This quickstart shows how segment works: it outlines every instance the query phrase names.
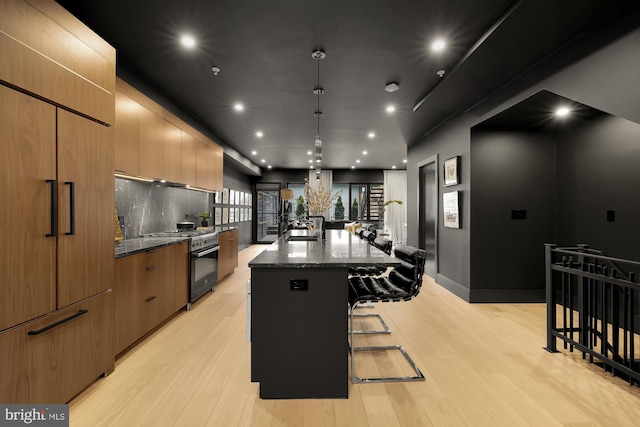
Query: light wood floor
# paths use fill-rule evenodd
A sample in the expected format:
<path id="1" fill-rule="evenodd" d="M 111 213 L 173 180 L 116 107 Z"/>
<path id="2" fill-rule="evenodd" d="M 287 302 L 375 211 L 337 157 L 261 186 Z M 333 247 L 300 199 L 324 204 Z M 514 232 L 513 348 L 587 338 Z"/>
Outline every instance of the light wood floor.
<path id="1" fill-rule="evenodd" d="M 113 374 L 98 381 L 70 403 L 71 426 L 297 426 L 640 426 L 640 390 L 569 353 L 548 354 L 545 350 L 545 308 L 543 304 L 468 304 L 437 285 L 427 277 L 421 294 L 409 303 L 381 304 L 372 309 L 380 311 L 393 331 L 390 336 L 358 337 L 356 343 L 398 343 L 404 345 L 426 376 L 426 382 L 382 384 L 350 384 L 350 399 L 330 400 L 261 400 L 258 396 L 258 384 L 250 383 L 250 344 L 245 341 L 245 283 L 250 275 L 247 262 L 266 246 L 255 245 L 240 252 L 237 270 L 190 311 L 182 313 L 120 359 Z M 361 357 L 357 359 L 357 372 L 364 376 L 378 371 L 399 374 L 404 368 L 393 363 L 394 356 Z"/>

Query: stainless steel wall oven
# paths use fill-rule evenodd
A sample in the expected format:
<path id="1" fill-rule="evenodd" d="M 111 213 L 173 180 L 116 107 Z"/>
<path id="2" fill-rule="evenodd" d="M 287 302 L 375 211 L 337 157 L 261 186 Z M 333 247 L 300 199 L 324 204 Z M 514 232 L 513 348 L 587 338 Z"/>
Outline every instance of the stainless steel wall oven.
<path id="1" fill-rule="evenodd" d="M 210 233 L 197 236 L 191 238 L 190 247 L 189 302 L 187 305 L 187 310 L 191 309 L 191 304 L 205 294 L 206 292 L 213 291 L 217 282 L 218 272 L 218 256 L 219 252 L 218 237 L 218 233 Z"/>

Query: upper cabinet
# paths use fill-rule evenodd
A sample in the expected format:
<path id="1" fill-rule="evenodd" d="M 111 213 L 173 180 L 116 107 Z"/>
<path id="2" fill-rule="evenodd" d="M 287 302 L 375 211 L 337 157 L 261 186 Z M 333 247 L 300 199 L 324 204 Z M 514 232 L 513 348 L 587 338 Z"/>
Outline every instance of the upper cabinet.
<path id="1" fill-rule="evenodd" d="M 139 111 L 142 107 L 121 91 L 117 90 L 115 94 L 115 123 L 114 128 L 117 144 L 115 152 L 115 167 L 118 171 L 135 175 L 139 175 L 140 125 Z"/>
<path id="2" fill-rule="evenodd" d="M 222 191 L 223 163 L 223 152 L 222 148 L 122 80 L 117 79 L 116 87 L 115 154 L 115 168 L 116 172 L 132 176 L 184 184 L 190 187 L 210 191 Z"/>
<path id="3" fill-rule="evenodd" d="M 106 124 L 114 124 L 115 60 L 115 50 L 52 0 L 9 1 L 3 0 L 0 4 L 0 59 L 0 80 L 71 110 L 88 116 Z"/>
<path id="4" fill-rule="evenodd" d="M 196 187 L 196 160 L 197 144 L 199 144 L 195 137 L 184 131 L 182 131 L 181 144 L 182 175 L 183 183 L 190 186 Z"/>
<path id="5" fill-rule="evenodd" d="M 146 108 L 141 106 L 139 109 L 140 129 L 139 164 L 140 175 L 146 177 L 154 179 L 165 179 L 164 172 L 164 121 L 162 117 Z M 120 144 L 116 140 L 116 151 Z"/>
<path id="6" fill-rule="evenodd" d="M 170 182 L 184 183 L 182 175 L 182 148 L 181 143 L 183 131 L 172 123 L 168 121 L 164 120 L 163 124 L 164 136 L 163 140 L 164 168 L 163 178 Z"/>

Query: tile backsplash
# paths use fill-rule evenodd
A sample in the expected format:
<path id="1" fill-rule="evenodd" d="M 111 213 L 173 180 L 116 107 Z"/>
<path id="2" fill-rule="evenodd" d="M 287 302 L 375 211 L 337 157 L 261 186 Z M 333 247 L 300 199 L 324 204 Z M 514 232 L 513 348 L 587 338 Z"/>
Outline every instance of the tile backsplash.
<path id="1" fill-rule="evenodd" d="M 118 216 L 122 218 L 124 223 L 123 234 L 125 239 L 140 237 L 141 234 L 172 230 L 177 228 L 176 224 L 184 220 L 186 214 L 189 221 L 195 222 L 199 227 L 201 220 L 198 215 L 205 211 L 210 212 L 211 201 L 209 193 L 173 187 L 168 187 L 158 183 L 151 183 L 115 178 L 115 203 Z"/>

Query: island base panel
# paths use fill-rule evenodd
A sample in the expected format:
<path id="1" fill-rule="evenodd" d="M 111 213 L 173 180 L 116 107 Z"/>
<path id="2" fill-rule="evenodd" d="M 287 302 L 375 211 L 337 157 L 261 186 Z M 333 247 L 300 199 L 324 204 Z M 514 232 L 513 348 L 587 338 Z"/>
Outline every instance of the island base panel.
<path id="1" fill-rule="evenodd" d="M 252 305 L 251 380 L 260 383 L 260 397 L 265 398 L 348 398 L 347 272 L 346 268 L 285 268 L 281 269 L 267 268 L 253 268 L 251 273 Z"/>

